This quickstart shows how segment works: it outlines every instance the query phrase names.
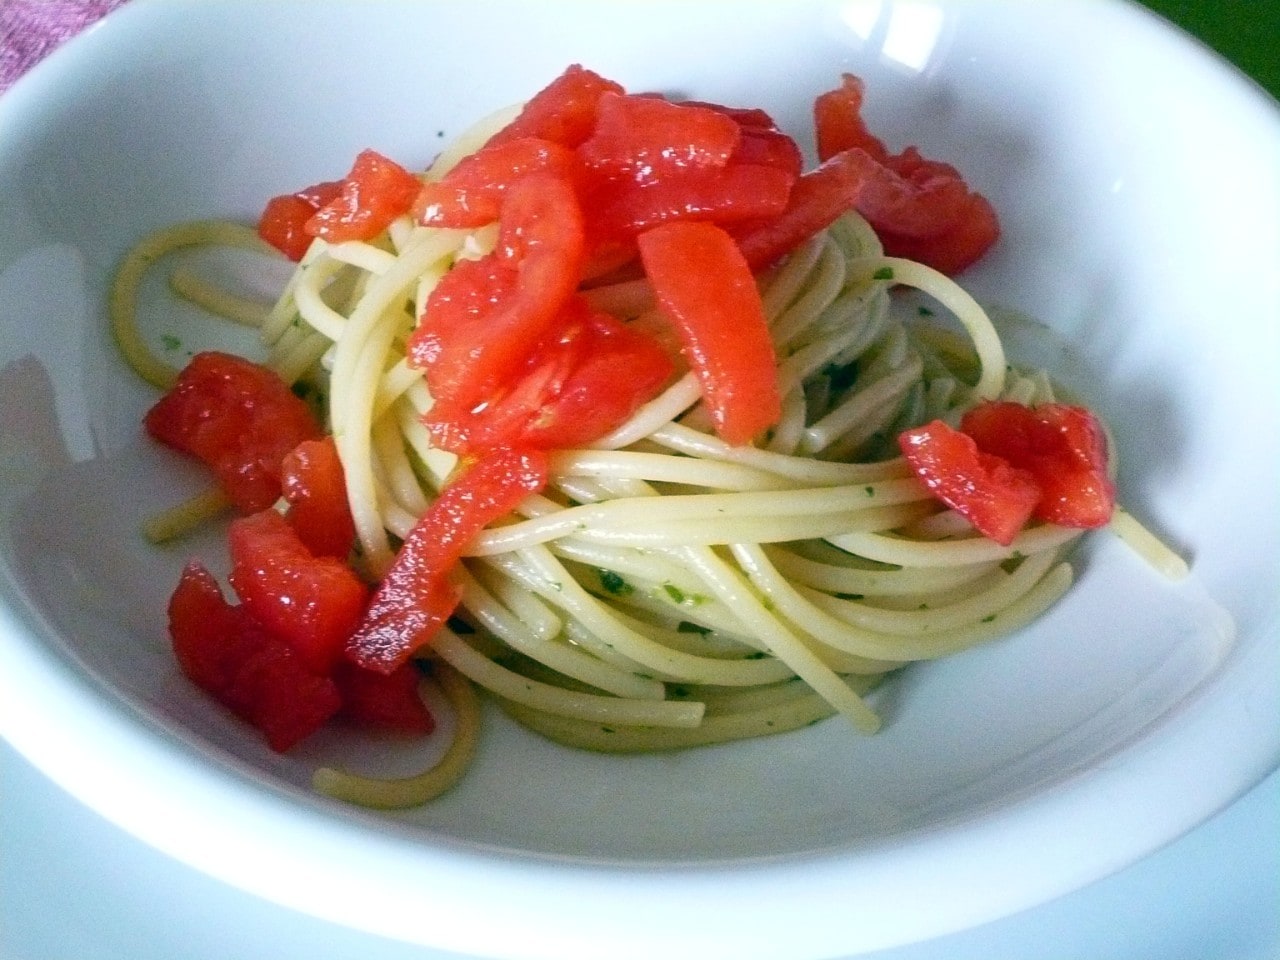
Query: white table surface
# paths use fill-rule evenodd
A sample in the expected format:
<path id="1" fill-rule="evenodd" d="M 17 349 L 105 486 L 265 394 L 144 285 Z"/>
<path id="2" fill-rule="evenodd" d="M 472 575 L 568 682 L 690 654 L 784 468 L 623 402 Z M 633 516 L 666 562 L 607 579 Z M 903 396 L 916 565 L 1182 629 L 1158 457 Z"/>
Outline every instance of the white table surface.
<path id="1" fill-rule="evenodd" d="M 455 956 L 386 940 L 277 907 L 199 873 L 146 846 L 78 803 L 0 740 L 0 960 L 353 960 L 460 960 Z M 1057 901 L 998 922 L 937 940 L 864 956 L 863 960 L 1250 960 L 1280 960 L 1280 774 L 1275 774 L 1243 799 L 1189 835 L 1125 871 Z"/>

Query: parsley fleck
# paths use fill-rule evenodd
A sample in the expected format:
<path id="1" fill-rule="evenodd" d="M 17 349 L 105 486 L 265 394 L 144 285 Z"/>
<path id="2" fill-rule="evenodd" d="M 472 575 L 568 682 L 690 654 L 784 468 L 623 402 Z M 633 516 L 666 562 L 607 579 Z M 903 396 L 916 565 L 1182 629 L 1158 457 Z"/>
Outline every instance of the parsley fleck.
<path id="1" fill-rule="evenodd" d="M 182 345 L 181 341 L 178 337 L 171 335 L 162 335 L 161 340 L 165 350 L 172 352 L 180 349 Z"/>
<path id="2" fill-rule="evenodd" d="M 934 316 L 933 311 L 928 308 L 929 307 L 921 306 L 918 309 L 919 315 L 925 317 Z"/>
<path id="3" fill-rule="evenodd" d="M 894 278 L 894 272 L 892 267 L 882 267 L 873 273 L 873 279 L 880 280 L 890 280 Z"/>
<path id="4" fill-rule="evenodd" d="M 681 621 L 676 628 L 678 633 L 695 633 L 701 635 L 705 635 L 710 633 L 710 628 L 688 621 Z"/>
<path id="5" fill-rule="evenodd" d="M 663 590 L 674 603 L 679 604 L 684 603 L 687 598 L 683 591 L 673 584 L 667 583 L 663 585 Z"/>
<path id="6" fill-rule="evenodd" d="M 608 593 L 617 596 L 625 596 L 631 594 L 634 589 L 621 575 L 614 571 L 606 569 L 599 569 L 598 574 L 601 585 Z"/>
<path id="7" fill-rule="evenodd" d="M 864 599 L 864 595 L 856 593 L 838 593 L 834 595 L 839 599 L 854 601 Z"/>
<path id="8" fill-rule="evenodd" d="M 996 614 L 991 614 L 982 618 L 981 621 L 983 623 L 989 623 L 993 622 L 996 618 Z"/>
<path id="9" fill-rule="evenodd" d="M 870 497 L 874 497 L 875 493 L 875 489 L 873 485 L 869 485 L 864 488 L 867 496 Z"/>

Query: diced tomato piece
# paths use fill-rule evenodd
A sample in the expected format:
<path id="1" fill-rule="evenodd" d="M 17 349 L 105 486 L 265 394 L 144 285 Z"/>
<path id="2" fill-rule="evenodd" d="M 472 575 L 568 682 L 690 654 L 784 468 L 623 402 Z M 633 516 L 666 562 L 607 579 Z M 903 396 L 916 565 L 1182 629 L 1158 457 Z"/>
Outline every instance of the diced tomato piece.
<path id="1" fill-rule="evenodd" d="M 902 453 L 917 475 L 934 496 L 966 518 L 981 534 L 1005 546 L 1009 545 L 1031 517 L 1041 495 L 1040 486 L 1030 472 L 1010 465 L 1005 459 L 982 451 L 972 437 L 951 427 L 940 419 L 900 433 L 898 440 Z"/>
<path id="2" fill-rule="evenodd" d="M 300 261 L 314 238 L 306 232 L 305 225 L 318 209 L 340 194 L 342 185 L 340 181 L 325 181 L 307 187 L 295 193 L 276 196 L 268 201 L 258 223 L 258 235 L 293 261 Z"/>
<path id="3" fill-rule="evenodd" d="M 388 674 L 366 669 L 344 661 L 336 668 L 334 678 L 342 697 L 341 714 L 362 725 L 408 734 L 425 735 L 435 730 L 435 720 L 419 693 L 422 676 L 413 662 L 406 662 Z"/>
<path id="4" fill-rule="evenodd" d="M 344 472 L 333 437 L 305 441 L 285 456 L 282 465 L 282 493 L 289 504 L 286 519 L 312 555 L 345 559 L 354 545 L 355 529 L 346 488 Z"/>
<path id="5" fill-rule="evenodd" d="M 575 63 L 529 100 L 515 119 L 491 138 L 486 145 L 490 146 L 525 137 L 534 137 L 554 141 L 568 147 L 576 147 L 587 139 L 595 125 L 598 102 L 604 93 L 624 93 L 620 85 Z"/>
<path id="6" fill-rule="evenodd" d="M 884 143 L 872 135 L 863 121 L 861 113 L 865 92 L 865 83 L 853 74 L 844 73 L 840 87 L 819 95 L 814 102 L 814 121 L 819 161 L 823 162 L 838 154 L 850 149 L 859 148 L 881 163 L 885 163 L 889 155 Z"/>
<path id="7" fill-rule="evenodd" d="M 800 148 L 793 138 L 779 130 L 773 119 L 766 111 L 756 108 L 737 108 L 704 101 L 683 101 L 684 105 L 701 107 L 719 112 L 733 119 L 739 124 L 741 136 L 738 148 L 729 159 L 731 163 L 751 164 L 772 166 L 798 177 L 803 170 L 803 156 Z"/>
<path id="8" fill-rule="evenodd" d="M 313 672 L 328 674 L 363 613 L 369 591 L 349 567 L 333 557 L 314 557 L 286 520 L 272 509 L 233 521 L 228 535 L 232 565 L 229 581 L 247 611 L 275 636 L 286 642 Z"/>
<path id="9" fill-rule="evenodd" d="M 734 164 L 722 169 L 670 173 L 653 181 L 614 180 L 601 183 L 586 195 L 584 206 L 591 211 L 587 225 L 595 245 L 630 238 L 651 227 L 677 220 L 707 220 L 723 224 L 776 216 L 785 211 L 795 177 L 775 166 Z"/>
<path id="10" fill-rule="evenodd" d="M 409 340 L 408 353 L 414 363 L 423 368 L 433 397 L 467 407 L 479 405 L 518 376 L 531 348 L 549 335 L 558 315 L 578 286 L 584 261 L 584 232 L 582 215 L 573 185 L 548 173 L 534 173 L 515 182 L 503 197 L 498 248 L 479 261 L 460 261 L 431 292 L 421 322 Z"/>
<path id="11" fill-rule="evenodd" d="M 670 317 L 680 333 L 686 358 L 698 377 L 717 433 L 729 444 L 745 444 L 779 419 L 782 409 L 777 383 L 776 358 L 755 279 L 733 239 L 722 228 L 710 223 L 689 221 L 664 224 L 638 236 L 642 261 L 663 311 Z"/>
<path id="12" fill-rule="evenodd" d="M 547 478 L 547 461 L 544 453 L 499 449 L 488 453 L 448 484 L 407 536 L 390 569 L 375 592 L 363 618 L 347 646 L 348 657 L 358 666 L 390 674 L 431 638 L 453 612 L 458 596 L 449 576 L 470 542 L 490 523 L 510 512 L 528 495 L 543 488 Z"/>
<path id="13" fill-rule="evenodd" d="M 268 633 L 244 608 L 227 604 L 214 578 L 197 562 L 187 565 L 169 604 L 169 629 L 178 665 L 191 681 L 262 732 L 273 749 L 283 752 L 316 730 L 338 711 L 342 702 L 334 682 L 311 671 L 291 648 Z"/>
<path id="14" fill-rule="evenodd" d="M 874 176 L 869 176 L 857 196 L 857 209 L 877 232 L 888 255 L 912 258 L 949 274 L 958 273 L 975 262 L 999 239 L 1000 229 L 995 210 L 985 198 L 970 190 L 959 171 L 952 165 L 923 157 L 916 147 L 909 147 L 899 154 L 889 154 L 883 143 L 870 134 L 861 117 L 864 88 L 861 79 L 845 73 L 841 87 L 817 97 L 814 108 L 819 156 L 823 161 L 850 153 L 863 153 L 874 162 Z"/>
<path id="15" fill-rule="evenodd" d="M 515 441 L 519 446 L 546 449 L 575 447 L 590 443 L 626 422 L 642 405 L 657 395 L 674 373 L 674 363 L 662 345 L 652 337 L 604 313 L 594 313 L 581 327 L 577 364 L 562 384 L 554 401 L 542 405 Z"/>
<path id="16" fill-rule="evenodd" d="M 561 333 L 531 353 L 526 373 L 505 396 L 479 411 L 460 409 L 448 403 L 439 403 L 427 414 L 426 423 L 437 445 L 463 456 L 502 446 L 530 449 L 568 448 L 587 444 L 625 422 L 643 403 L 654 397 L 674 372 L 674 363 L 660 342 L 605 313 L 593 313 L 577 298 Z"/>
<path id="17" fill-rule="evenodd" d="M 350 171 L 342 182 L 341 193 L 322 206 L 306 223 L 304 229 L 313 236 L 322 238 L 331 243 L 371 239 L 383 231 L 398 217 L 408 212 L 422 185 L 417 177 L 398 164 L 374 150 L 366 149 L 358 154 Z"/>
<path id="18" fill-rule="evenodd" d="M 638 179 L 642 182 L 660 179 L 668 173 L 690 170 L 722 169 L 736 150 L 742 136 L 737 121 L 720 112 L 706 108 L 673 103 L 659 98 L 606 93 L 599 99 L 596 125 L 591 135 L 577 150 L 589 169 L 603 176 Z"/>
<path id="19" fill-rule="evenodd" d="M 463 159 L 439 181 L 424 183 L 413 204 L 412 215 L 421 224 L 442 227 L 475 228 L 498 220 L 502 197 L 513 182 L 534 172 L 547 172 L 571 182 L 577 175 L 579 160 L 574 151 L 553 141 L 527 137 L 486 146 Z"/>
<path id="20" fill-rule="evenodd" d="M 879 167 L 869 155 L 859 150 L 851 150 L 834 156 L 818 167 L 797 179 L 792 187 L 786 209 L 779 216 L 743 225 L 735 234 L 743 255 L 754 270 L 765 268 L 792 251 L 807 239 L 827 227 L 843 214 L 854 208 L 865 185 L 877 174 Z"/>
<path id="21" fill-rule="evenodd" d="M 284 456 L 306 439 L 318 439 L 323 432 L 308 408 L 273 371 L 240 357 L 220 352 L 203 352 L 196 355 L 181 372 L 175 384 L 147 413 L 143 422 L 148 433 L 157 440 L 209 464 L 223 490 L 241 512 L 252 513 L 271 505 L 281 494 L 281 466 Z"/>
<path id="22" fill-rule="evenodd" d="M 879 234 L 886 249 L 895 255 L 925 263 L 948 275 L 956 275 L 981 259 L 1000 237 L 1000 226 L 996 212 L 988 200 L 981 195 L 970 193 L 967 198 L 953 225 L 938 233 L 928 236 L 913 236 L 901 234 L 883 227 Z"/>
<path id="23" fill-rule="evenodd" d="M 1109 476 L 1105 433 L 1098 419 L 1084 407 L 1055 403 L 1027 407 L 1013 402 L 986 402 L 965 413 L 960 429 L 973 438 L 981 450 L 1003 458 L 1016 468 L 1028 471 L 1036 479 L 1042 494 L 1033 514 L 1043 521 L 1075 528 L 1093 528 L 1106 525 L 1114 514 L 1115 488 Z"/>

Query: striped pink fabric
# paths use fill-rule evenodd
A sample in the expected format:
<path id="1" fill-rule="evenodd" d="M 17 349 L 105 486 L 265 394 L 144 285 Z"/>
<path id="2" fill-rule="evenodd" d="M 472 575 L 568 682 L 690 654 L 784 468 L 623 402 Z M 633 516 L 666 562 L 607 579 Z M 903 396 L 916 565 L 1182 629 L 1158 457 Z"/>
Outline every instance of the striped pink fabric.
<path id="1" fill-rule="evenodd" d="M 0 0 L 0 92 L 4 91 L 24 73 L 61 44 L 122 4 L 126 0 Z"/>

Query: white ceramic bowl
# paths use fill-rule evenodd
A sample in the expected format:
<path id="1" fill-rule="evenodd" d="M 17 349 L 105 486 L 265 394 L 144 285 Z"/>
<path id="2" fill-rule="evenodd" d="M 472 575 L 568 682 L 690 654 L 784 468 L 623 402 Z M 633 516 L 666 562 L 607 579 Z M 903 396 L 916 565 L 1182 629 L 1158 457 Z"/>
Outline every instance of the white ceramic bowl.
<path id="1" fill-rule="evenodd" d="M 136 0 L 34 71 L 0 100 L 0 733 L 58 782 L 103 814 L 178 858 L 274 901 L 383 934 L 465 952 L 517 957 L 821 957 L 923 939 L 1024 908 L 1105 875 L 1186 831 L 1261 779 L 1280 760 L 1280 391 L 1274 389 L 1280 307 L 1280 124 L 1275 103 L 1202 48 L 1136 7 L 1102 0 L 1050 3 L 909 0 L 752 3 L 403 3 Z M 111 349 L 102 308 L 109 276 L 122 251 L 149 229 L 185 218 L 254 215 L 266 196 L 339 173 L 368 145 L 410 163 L 426 163 L 444 137 L 491 109 L 524 98 L 574 60 L 637 88 L 763 106 L 804 136 L 812 97 L 850 69 L 868 79 L 872 128 L 960 166 L 1003 214 L 1005 239 L 964 281 L 980 299 L 1038 317 L 1057 332 L 1045 359 L 1115 422 L 1122 500 L 1194 563 L 1191 579 L 1168 584 L 1107 535 L 1090 537 L 1075 590 L 1033 629 L 965 655 L 910 671 L 887 703 L 888 729 L 865 740 L 837 721 L 774 739 L 660 757 L 614 758 L 562 750 L 490 715 L 476 768 L 456 792 L 419 811 L 393 816 L 355 811 L 310 794 L 310 770 L 336 743 L 323 738 L 280 758 L 186 686 L 167 653 L 162 606 L 188 551 L 217 552 L 215 538 L 177 551 L 148 548 L 136 533 L 139 520 L 192 485 L 142 439 L 138 419 L 151 398 Z"/>

